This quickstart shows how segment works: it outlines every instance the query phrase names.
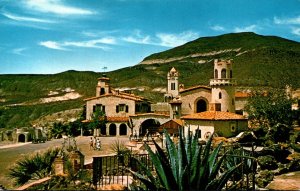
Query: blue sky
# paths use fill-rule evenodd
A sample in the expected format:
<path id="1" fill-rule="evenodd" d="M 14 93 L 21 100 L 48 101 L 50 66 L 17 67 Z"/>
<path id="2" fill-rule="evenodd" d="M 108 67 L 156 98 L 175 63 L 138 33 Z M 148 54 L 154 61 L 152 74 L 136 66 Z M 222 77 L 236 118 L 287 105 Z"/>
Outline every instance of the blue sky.
<path id="1" fill-rule="evenodd" d="M 227 33 L 250 31 L 263 35 L 274 35 L 300 42 L 300 0 L 0 0 L 0 74 L 49 74 L 62 72 L 67 70 L 94 71 L 98 72 L 109 71 L 138 64 L 145 57 L 151 54 L 172 48 L 198 38 L 208 36 L 214 36 Z"/>

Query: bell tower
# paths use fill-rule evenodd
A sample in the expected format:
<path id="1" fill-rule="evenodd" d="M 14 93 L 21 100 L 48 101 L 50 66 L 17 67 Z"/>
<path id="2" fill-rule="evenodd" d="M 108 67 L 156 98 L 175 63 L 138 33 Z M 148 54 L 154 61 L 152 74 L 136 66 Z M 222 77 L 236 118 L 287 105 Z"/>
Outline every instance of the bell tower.
<path id="1" fill-rule="evenodd" d="M 110 86 L 109 84 L 110 80 L 107 76 L 106 78 L 106 75 L 104 75 L 100 78 L 98 78 L 98 82 L 96 88 L 96 97 L 110 93 Z"/>
<path id="2" fill-rule="evenodd" d="M 168 72 L 167 77 L 168 82 L 167 93 L 165 95 L 165 101 L 169 101 L 178 96 L 179 94 L 179 87 L 178 80 L 179 74 L 173 66 L 172 69 Z"/>
<path id="3" fill-rule="evenodd" d="M 221 60 L 215 59 L 214 62 L 214 78 L 210 80 L 210 85 L 212 88 L 212 98 L 210 106 L 210 110 L 213 111 L 222 111 L 235 113 L 235 91 L 236 81 L 233 77 L 232 68 L 232 64 L 231 60 Z"/>

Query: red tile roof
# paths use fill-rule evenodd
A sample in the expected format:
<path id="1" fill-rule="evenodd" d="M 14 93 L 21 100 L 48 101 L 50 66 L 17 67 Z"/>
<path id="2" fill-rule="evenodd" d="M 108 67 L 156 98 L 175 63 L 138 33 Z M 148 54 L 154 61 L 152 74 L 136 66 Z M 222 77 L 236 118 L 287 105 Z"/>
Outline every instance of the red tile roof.
<path id="1" fill-rule="evenodd" d="M 169 115 L 157 113 L 142 113 L 140 114 L 130 115 L 130 117 L 134 117 L 145 116 L 156 116 L 169 117 Z"/>
<path id="2" fill-rule="evenodd" d="M 246 118 L 244 116 L 233 113 L 228 112 L 216 111 L 208 111 L 204 112 L 196 113 L 188 115 L 182 117 L 180 118 L 185 120 L 187 119 L 194 120 L 246 120 Z"/>
<path id="3" fill-rule="evenodd" d="M 113 94 L 109 93 L 111 94 L 100 95 L 102 96 L 87 98 L 83 100 L 86 101 L 87 101 L 99 98 L 106 97 L 117 97 L 125 99 L 128 99 L 136 101 L 140 101 L 147 100 L 142 97 L 137 96 L 129 94 L 128 95 L 118 94 Z"/>
<path id="4" fill-rule="evenodd" d="M 127 122 L 129 119 L 129 117 L 107 117 L 107 121 L 112 122 Z"/>
<path id="5" fill-rule="evenodd" d="M 182 126 L 183 126 L 184 122 L 183 124 L 183 120 L 179 119 L 173 119 L 173 121 Z"/>

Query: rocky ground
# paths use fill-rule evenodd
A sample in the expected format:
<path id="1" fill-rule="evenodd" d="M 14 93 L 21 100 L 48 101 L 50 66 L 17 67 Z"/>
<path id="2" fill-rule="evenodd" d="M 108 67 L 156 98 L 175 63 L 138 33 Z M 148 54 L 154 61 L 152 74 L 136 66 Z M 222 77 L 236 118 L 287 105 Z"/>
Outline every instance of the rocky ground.
<path id="1" fill-rule="evenodd" d="M 300 171 L 296 171 L 298 172 L 293 172 L 277 176 L 275 176 L 274 180 L 265 188 L 272 190 L 300 190 Z"/>

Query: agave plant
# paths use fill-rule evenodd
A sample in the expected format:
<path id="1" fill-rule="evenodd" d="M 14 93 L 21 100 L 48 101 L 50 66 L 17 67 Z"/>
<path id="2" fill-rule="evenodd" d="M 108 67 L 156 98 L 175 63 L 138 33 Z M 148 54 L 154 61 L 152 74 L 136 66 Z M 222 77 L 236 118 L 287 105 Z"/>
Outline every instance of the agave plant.
<path id="1" fill-rule="evenodd" d="M 224 164 L 224 168 L 227 170 L 233 167 L 234 166 L 241 164 L 236 172 L 234 172 L 233 176 L 235 180 L 240 180 L 243 176 L 251 173 L 255 170 L 257 165 L 255 159 L 256 158 L 251 157 L 250 153 L 246 151 L 240 147 L 230 147 L 232 148 L 228 150 Z"/>
<path id="2" fill-rule="evenodd" d="M 215 149 L 211 150 L 212 137 L 210 137 L 205 146 L 199 145 L 198 142 L 198 132 L 193 137 L 189 134 L 184 140 L 182 129 L 179 132 L 179 138 L 178 145 L 176 146 L 166 131 L 164 132 L 166 137 L 166 152 L 153 140 L 156 149 L 156 153 L 153 152 L 149 146 L 145 144 L 145 147 L 148 152 L 155 169 L 155 173 L 154 173 L 142 163 L 138 161 L 140 168 L 141 168 L 139 172 L 135 172 L 131 171 L 141 182 L 143 186 L 142 189 L 159 190 L 221 190 L 239 165 L 233 167 L 229 169 L 221 174 L 220 169 L 224 159 L 225 155 L 219 156 L 219 154 L 222 144 L 221 142 Z M 137 186 L 132 189 L 141 189 Z"/>
<path id="3" fill-rule="evenodd" d="M 56 148 L 54 149 L 50 149 L 46 151 L 46 152 L 42 154 L 38 153 L 30 157 L 26 156 L 25 158 L 18 161 L 14 167 L 10 168 L 9 176 L 15 179 L 16 186 L 17 185 L 22 185 L 26 183 L 31 180 L 37 180 L 45 177 L 51 174 L 52 166 L 55 158 L 59 152 L 60 148 Z"/>

